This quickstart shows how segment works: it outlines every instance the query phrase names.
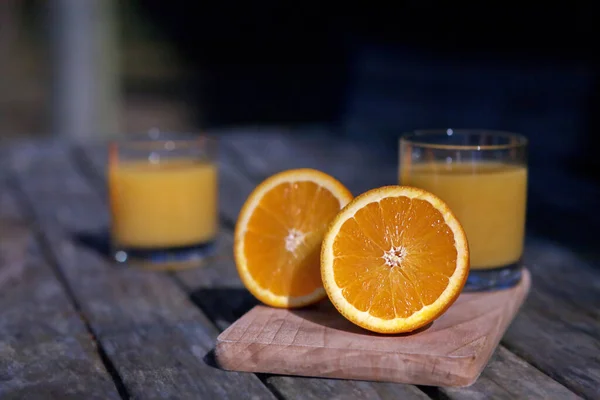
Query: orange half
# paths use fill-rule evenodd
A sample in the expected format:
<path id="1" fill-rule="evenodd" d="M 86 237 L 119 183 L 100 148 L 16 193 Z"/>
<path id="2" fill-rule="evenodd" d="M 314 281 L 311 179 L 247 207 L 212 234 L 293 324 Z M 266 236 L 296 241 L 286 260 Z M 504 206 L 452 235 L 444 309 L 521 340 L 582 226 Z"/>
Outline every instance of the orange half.
<path id="1" fill-rule="evenodd" d="M 342 210 L 332 223 L 325 236 L 322 248 L 321 263 L 322 278 L 327 295 L 338 310 L 350 321 L 366 329 L 381 333 L 394 333 L 409 332 L 424 326 L 438 317 L 457 299 L 466 281 L 469 270 L 469 252 L 466 236 L 459 222 L 445 203 L 433 194 L 420 189 L 402 186 L 388 186 L 369 191 L 357 197 Z"/>
<path id="2" fill-rule="evenodd" d="M 320 270 L 320 254 L 323 237 L 328 226 L 337 214 L 352 198 L 352 194 L 336 179 L 324 173 L 310 169 L 296 169 L 279 173 L 262 182 L 247 199 L 240 213 L 235 230 L 234 253 L 237 269 L 243 283 L 254 296 L 269 306 L 290 308 L 304 306 L 317 302 L 326 296 L 321 279 Z"/>

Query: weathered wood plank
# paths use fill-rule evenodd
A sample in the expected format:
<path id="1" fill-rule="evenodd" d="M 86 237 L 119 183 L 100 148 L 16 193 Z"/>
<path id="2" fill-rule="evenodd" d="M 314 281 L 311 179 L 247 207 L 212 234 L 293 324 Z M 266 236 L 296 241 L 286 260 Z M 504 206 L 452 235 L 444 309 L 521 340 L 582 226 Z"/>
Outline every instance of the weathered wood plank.
<path id="1" fill-rule="evenodd" d="M 71 304 L 48 264 L 44 260 L 41 250 L 35 240 L 34 233 L 24 220 L 10 210 L 16 210 L 16 203 L 7 188 L 0 183 L 0 280 L 1 296 L 0 337 L 18 336 L 22 339 L 33 341 L 73 334 L 83 334 L 87 332 L 84 324 Z"/>
<path id="2" fill-rule="evenodd" d="M 112 380 L 106 371 L 96 352 L 96 348 L 90 338 L 85 336 L 64 336 L 37 342 L 25 342 L 17 338 L 8 338 L 0 341 L 0 399 L 76 399 L 80 398 L 93 399 L 120 399 L 119 395 Z"/>
<path id="3" fill-rule="evenodd" d="M 283 376 L 271 376 L 267 378 L 267 383 L 275 387 L 278 392 L 286 398 L 307 400 L 336 399 L 342 400 L 349 399 L 414 399 L 425 400 L 430 398 L 426 394 L 414 386 L 383 383 L 374 384 L 370 382 L 360 381 L 343 381 L 327 379 L 319 379 Z M 347 382 L 347 384 L 340 384 L 340 382 Z"/>
<path id="4" fill-rule="evenodd" d="M 546 303 L 547 308 L 539 309 L 526 304 L 507 332 L 502 343 L 513 352 L 529 362 L 549 376 L 560 382 L 575 392 L 587 398 L 598 398 L 600 394 L 600 344 L 598 340 L 589 335 L 568 321 L 564 313 L 558 312 L 560 300 Z M 531 302 L 535 301 L 534 295 Z"/>
<path id="5" fill-rule="evenodd" d="M 215 335 L 214 328 L 191 322 L 182 322 L 169 325 L 154 325 L 140 328 L 130 332 L 117 333 L 108 337 L 104 341 L 108 354 L 118 359 L 118 366 L 129 389 L 134 393 L 143 393 L 143 399 L 197 399 L 210 398 L 235 400 L 240 399 L 272 399 L 276 398 L 263 386 L 259 388 L 260 382 L 253 374 L 231 374 L 209 365 L 203 359 L 213 346 Z M 187 346 L 179 346 L 183 342 Z"/>
<path id="6" fill-rule="evenodd" d="M 276 172 L 293 168 L 317 168 L 337 178 L 356 195 L 373 188 L 386 185 L 394 185 L 398 183 L 397 160 L 380 156 L 387 151 L 378 146 L 377 143 L 366 144 L 328 137 L 312 130 L 305 133 L 299 133 L 293 135 L 259 132 L 255 134 L 245 132 L 229 134 L 225 142 L 228 149 L 233 150 L 232 156 L 229 160 L 254 181 L 259 181 Z"/>
<path id="7" fill-rule="evenodd" d="M 57 399 L 86 397 L 92 399 L 119 399 L 119 394 L 97 351 L 95 344 L 82 320 L 43 255 L 31 227 L 26 223 L 21 209 L 5 179 L 0 178 L 0 398 L 38 398 Z"/>
<path id="8" fill-rule="evenodd" d="M 457 389 L 453 388 L 445 388 L 444 391 L 452 397 L 463 399 L 491 399 L 490 393 L 495 393 L 499 397 L 509 399 L 521 398 L 556 399 L 575 399 L 580 398 L 562 385 L 552 380 L 503 347 L 499 347 L 493 357 L 485 371 L 475 384 L 470 387 Z"/>
<path id="9" fill-rule="evenodd" d="M 568 322 L 570 315 L 577 315 L 578 321 L 592 331 L 597 332 L 598 325 L 597 321 L 573 307 L 552 303 L 553 314 L 544 313 L 539 307 L 547 307 L 548 293 L 540 293 L 533 277 L 534 284 L 529 299 L 502 342 L 549 375 L 577 393 L 590 397 L 597 395 L 597 384 L 600 380 L 597 355 L 600 351 L 598 341 Z M 306 137 L 302 139 L 280 135 L 248 136 L 241 134 L 231 136 L 227 142 L 234 152 L 231 157 L 243 172 L 259 181 L 278 171 L 291 168 L 304 167 L 316 168 L 334 175 L 356 194 L 371 187 L 395 183 L 395 167 L 377 162 L 377 156 L 364 148 L 334 139 Z M 571 297 L 576 298 L 578 291 L 584 289 L 589 296 L 594 296 L 593 289 L 585 282 L 580 282 L 571 292 Z M 537 384 L 553 387 L 556 383 L 543 374 L 535 375 L 538 379 Z M 550 273 L 547 269 L 535 262 L 531 262 L 537 275 Z M 597 282 L 597 275 L 590 268 L 582 270 L 593 282 Z M 581 348 L 581 352 L 573 352 L 570 346 L 575 341 Z M 548 361 L 548 348 L 555 352 L 552 362 Z M 444 389 L 444 393 L 450 396 L 459 396 L 458 392 L 448 392 Z M 560 359 L 568 359 L 572 364 L 555 362 Z M 482 378 L 486 377 L 493 363 L 484 371 Z M 500 381 L 496 385 L 510 393 L 509 388 L 504 388 Z M 514 380 L 519 377 L 515 368 L 513 374 Z M 559 279 L 560 273 L 556 271 L 555 279 Z M 569 338 L 564 337 L 564 332 L 569 332 Z M 237 215 L 238 210 L 232 210 L 233 214 Z M 558 314 L 566 319 L 556 318 Z M 484 390 L 491 390 L 489 385 Z"/>
<path id="10" fill-rule="evenodd" d="M 210 349 L 217 331 L 200 310 L 189 300 L 188 296 L 167 274 L 150 272 L 134 268 L 117 268 L 107 261 L 101 249 L 82 244 L 83 234 L 94 237 L 105 229 L 108 218 L 104 201 L 75 168 L 68 148 L 58 143 L 50 143 L 43 148 L 36 146 L 20 146 L 11 150 L 11 162 L 18 179 L 24 202 L 28 203 L 48 246 L 49 252 L 56 262 L 94 333 L 102 344 L 131 396 L 141 398 L 199 398 L 203 394 L 222 398 L 225 392 L 229 398 L 273 398 L 272 394 L 255 375 L 248 374 L 228 374 L 206 364 L 202 358 Z M 210 379 L 217 383 L 208 385 Z"/>
<path id="11" fill-rule="evenodd" d="M 246 143 L 237 137 L 225 141 L 222 156 L 221 169 L 223 175 L 230 175 L 222 180 L 221 193 L 226 193 L 221 204 L 222 215 L 234 222 L 241 206 L 254 185 L 249 179 L 233 171 L 230 166 L 236 163 L 244 169 L 246 174 L 261 179 L 271 173 L 281 169 L 304 166 L 315 167 L 331 172 L 332 168 L 327 169 L 329 164 L 346 165 L 345 171 L 351 170 L 347 168 L 348 162 L 331 162 L 336 157 L 346 157 L 336 149 L 335 154 L 326 154 L 318 159 L 299 145 L 293 145 L 293 155 L 283 147 L 279 147 L 285 140 L 278 137 L 261 141 L 250 137 Z M 240 288 L 236 272 L 227 268 L 228 260 L 222 260 L 222 266 L 218 266 L 213 275 L 208 273 L 209 267 L 199 275 L 194 271 L 181 272 L 184 285 L 197 289 L 194 298 L 218 324 L 221 330 L 246 311 L 254 301 Z M 367 188 L 372 179 L 362 174 L 355 174 L 349 184 L 342 177 L 338 175 L 350 188 L 361 185 Z M 533 374 L 537 379 L 536 383 L 546 387 L 553 387 L 556 383 L 542 374 Z M 350 147 L 346 147 L 356 163 L 362 166 L 361 155 L 369 152 L 359 151 Z M 503 387 L 496 384 L 488 384 L 481 390 L 491 391 L 494 387 L 498 396 L 508 393 Z M 264 157 L 257 157 L 252 151 L 253 145 L 258 149 L 270 149 Z M 246 155 L 253 155 L 258 167 L 245 162 Z M 232 154 L 228 147 L 229 140 L 238 145 L 239 149 Z M 485 382 L 488 373 L 487 369 L 478 382 Z M 386 174 L 377 174 L 378 179 L 384 181 Z M 268 154 L 275 154 L 277 159 L 272 162 Z M 257 168 L 270 167 L 272 171 L 262 171 Z M 287 163 L 284 168 L 274 161 Z M 229 303 L 228 307 L 215 307 Z M 230 238 L 222 238 L 221 241 L 230 241 Z M 216 285 L 226 286 L 215 290 Z M 320 148 L 329 148 L 321 143 Z M 495 365 L 493 360 L 488 369 Z M 276 145 L 268 145 L 274 140 Z M 301 154 L 297 159 L 293 156 L 297 154 Z M 532 343 L 527 343 L 524 347 L 529 347 Z M 276 381 L 278 377 L 268 378 Z M 338 173 L 345 173 L 342 168 Z M 533 368 L 529 367 L 530 370 L 538 372 Z M 392 174 L 388 173 L 388 179 Z M 533 348 L 539 348 L 533 344 Z M 593 347 L 588 349 L 594 351 Z M 457 398 L 459 394 L 454 393 Z"/>
<path id="12" fill-rule="evenodd" d="M 250 296 L 235 282 L 237 278 L 234 271 L 227 281 L 229 287 L 218 290 L 203 287 L 201 281 L 194 281 L 194 276 L 188 276 L 187 280 L 194 287 L 201 287 L 195 294 L 195 298 L 200 304 L 208 299 L 218 298 L 222 301 L 227 301 L 228 297 L 240 299 Z M 227 198 L 221 202 L 221 211 L 231 219 L 235 220 L 243 202 L 252 189 L 255 186 L 242 176 L 233 174 L 234 171 L 230 171 L 231 176 L 227 179 L 240 195 Z M 485 384 L 490 380 L 487 369 L 500 363 L 495 356 L 473 390 L 480 388 L 481 393 L 493 398 L 506 396 L 512 392 L 507 392 L 505 388 L 496 384 Z M 549 388 L 560 387 L 567 393 L 571 393 L 560 385 L 528 365 L 532 381 L 537 385 Z M 237 319 L 248 308 L 240 310 L 240 303 L 233 303 L 233 309 L 239 311 L 229 314 L 216 316 L 212 318 L 231 319 L 223 327 Z M 231 165 L 230 159 L 240 155 L 228 153 L 226 141 L 223 149 L 223 165 Z M 223 267 L 215 271 L 213 279 L 217 279 L 226 269 L 227 261 L 223 261 Z M 453 393 L 446 392 L 444 388 L 443 393 L 453 398 L 461 398 L 463 394 L 459 390 Z M 391 390 L 392 386 L 396 390 L 405 389 L 407 385 L 398 385 L 386 384 L 387 390 Z M 272 377 L 268 379 L 279 389 L 278 382 L 283 377 Z M 226 240 L 232 245 L 232 236 L 221 238 L 222 242 Z M 186 271 L 181 274 L 192 275 L 194 271 Z M 383 384 L 372 384 L 377 388 L 381 388 Z M 520 376 L 515 373 L 512 378 L 516 379 Z M 511 371 L 511 366 L 507 365 L 507 370 Z M 274 165 L 274 163 L 268 163 L 264 165 Z M 205 279 L 209 272 L 205 271 Z M 275 153 L 281 155 L 280 151 Z M 298 390 L 296 394 L 302 393 Z M 281 159 L 288 159 L 286 156 Z M 287 394 L 292 395 L 293 391 Z"/>
<path id="13" fill-rule="evenodd" d="M 592 321 L 588 325 L 588 333 L 600 339 L 600 309 L 595 305 L 600 304 L 600 270 L 595 268 L 586 260 L 572 250 L 561 245 L 544 239 L 530 237 L 527 242 L 526 251 L 524 255 L 524 261 L 533 272 L 536 278 L 536 290 L 543 299 L 551 302 L 561 298 L 561 305 L 567 312 L 563 313 L 562 317 L 575 323 L 583 322 L 588 319 Z M 557 284 L 557 277 L 560 277 L 560 284 Z M 585 316 L 583 321 L 580 319 Z"/>
<path id="14" fill-rule="evenodd" d="M 471 388 L 449 390 L 445 388 L 440 390 L 444 395 L 453 399 L 472 398 L 502 398 L 511 399 L 530 395 L 536 398 L 538 392 L 555 392 L 562 395 L 554 398 L 577 398 L 575 394 L 529 365 L 501 346 L 493 357 L 482 375 Z M 219 261 L 206 266 L 200 275 L 196 270 L 183 271 L 177 274 L 185 285 L 193 289 L 192 297 L 222 331 L 258 302 L 243 287 L 235 271 L 231 267 L 233 261 L 222 257 Z M 330 383 L 320 384 L 314 383 L 315 379 L 272 376 L 266 380 L 280 392 L 292 398 L 305 393 L 306 387 L 314 388 L 314 392 L 306 392 L 306 396 L 314 396 L 318 398 L 329 389 Z M 421 396 L 421 392 L 416 392 L 413 387 L 406 385 L 375 383 L 370 385 L 377 393 L 388 394 L 390 398 L 398 397 L 402 391 L 408 391 L 413 395 Z M 220 238 L 220 246 L 231 248 L 233 244 L 233 236 L 223 234 Z M 515 394 L 513 381 L 517 381 L 525 379 L 522 393 Z M 341 385 L 336 389 L 342 391 L 364 390 L 353 387 L 356 382 L 352 385 Z M 305 383 L 289 382 L 295 379 Z M 431 392 L 436 393 L 438 389 L 431 388 Z M 327 382 L 330 380 L 315 380 Z"/>
<path id="15" fill-rule="evenodd" d="M 221 231 L 218 240 L 218 255 L 213 261 L 198 269 L 192 269 L 178 272 L 174 275 L 189 292 L 192 298 L 221 331 L 255 305 L 256 301 L 241 284 L 232 257 L 232 231 Z M 386 384 L 325 379 L 271 376 L 266 378 L 268 385 L 285 397 L 294 398 L 329 398 L 329 394 L 334 393 L 333 398 L 348 399 L 357 398 L 388 398 L 423 399 L 428 397 L 416 387 L 408 385 L 395 385 L 391 387 Z M 224 152 L 219 167 L 220 178 L 219 185 L 221 214 L 229 221 L 234 221 L 239 209 L 254 186 L 247 178 L 239 174 L 231 165 Z M 92 172 L 101 179 L 104 177 L 106 158 L 102 145 L 86 147 L 84 156 L 90 163 Z M 100 180 L 100 193 L 104 190 L 104 183 Z"/>

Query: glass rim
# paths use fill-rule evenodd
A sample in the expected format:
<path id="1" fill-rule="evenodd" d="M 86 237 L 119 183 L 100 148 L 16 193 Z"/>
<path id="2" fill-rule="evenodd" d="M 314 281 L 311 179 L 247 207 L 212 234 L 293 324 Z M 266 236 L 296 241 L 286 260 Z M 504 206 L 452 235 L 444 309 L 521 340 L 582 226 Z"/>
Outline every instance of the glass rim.
<path id="1" fill-rule="evenodd" d="M 209 146 L 214 146 L 217 142 L 217 138 L 212 135 L 204 133 L 183 132 L 161 131 L 149 131 L 144 133 L 139 133 L 125 134 L 118 138 L 114 138 L 110 141 L 110 145 L 119 148 L 126 148 L 142 150 L 154 150 L 159 149 L 168 151 L 189 148 L 205 148 Z"/>
<path id="2" fill-rule="evenodd" d="M 523 135 L 506 131 L 483 129 L 429 129 L 425 130 L 416 130 L 411 132 L 407 132 L 401 135 L 399 139 L 399 143 L 408 143 L 420 147 L 429 149 L 450 150 L 484 151 L 485 150 L 506 150 L 526 147 L 528 144 L 528 139 Z M 418 138 L 423 138 L 439 136 L 448 137 L 455 135 L 485 135 L 495 137 L 511 139 L 516 139 L 506 144 L 474 145 L 448 144 L 426 142 Z"/>

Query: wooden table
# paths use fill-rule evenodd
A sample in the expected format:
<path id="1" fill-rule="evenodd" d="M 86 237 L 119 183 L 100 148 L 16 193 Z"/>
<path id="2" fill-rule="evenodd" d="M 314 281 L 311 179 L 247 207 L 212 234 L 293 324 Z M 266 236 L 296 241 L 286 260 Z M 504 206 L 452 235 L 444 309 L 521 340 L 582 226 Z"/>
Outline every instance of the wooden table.
<path id="1" fill-rule="evenodd" d="M 438 388 L 393 384 L 225 372 L 213 366 L 210 352 L 217 334 L 257 303 L 240 285 L 232 258 L 232 229 L 242 203 L 258 181 L 277 171 L 293 167 L 314 167 L 335 175 L 356 194 L 369 188 L 396 182 L 396 159 L 381 156 L 381 149 L 319 135 L 299 135 L 273 129 L 223 133 L 220 160 L 220 226 L 218 256 L 202 268 L 173 273 L 153 272 L 115 266 L 104 257 L 108 219 L 104 170 L 106 159 L 105 144 L 76 145 L 56 140 L 17 143 L 0 148 L 0 398 L 5 399 L 202 399 L 272 399 L 291 398 L 314 399 L 413 399 L 446 398 L 456 399 L 521 398 L 600 398 L 600 274 L 597 250 L 582 251 L 538 235 L 528 237 L 525 261 L 533 275 L 533 288 L 524 307 L 510 327 L 489 365 L 475 384 L 466 388 Z M 577 214 L 568 214 L 569 221 L 578 218 L 581 230 L 597 236 L 598 226 Z"/>

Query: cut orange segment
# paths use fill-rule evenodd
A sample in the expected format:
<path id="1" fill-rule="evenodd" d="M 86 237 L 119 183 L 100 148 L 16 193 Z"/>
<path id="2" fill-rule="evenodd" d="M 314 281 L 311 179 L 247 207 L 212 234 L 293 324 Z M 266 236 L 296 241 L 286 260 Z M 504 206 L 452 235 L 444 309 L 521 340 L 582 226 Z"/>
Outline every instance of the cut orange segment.
<path id="1" fill-rule="evenodd" d="M 237 269 L 244 285 L 258 299 L 269 306 L 291 308 L 312 304 L 326 297 L 321 279 L 319 258 L 324 234 L 329 224 L 340 210 L 352 199 L 352 194 L 336 179 L 324 173 L 310 169 L 298 169 L 281 172 L 267 179 L 256 188 L 245 202 L 238 219 L 235 231 L 234 253 Z"/>
<path id="2" fill-rule="evenodd" d="M 324 286 L 328 296 L 340 313 L 353 323 L 371 331 L 382 333 L 394 333 L 409 332 L 424 326 L 438 317 L 457 299 L 466 281 L 469 270 L 469 252 L 466 236 L 459 222 L 445 203 L 433 194 L 420 189 L 403 186 L 388 186 L 369 191 L 357 197 L 338 214 L 327 231 L 323 242 L 321 260 L 321 270 Z"/>

